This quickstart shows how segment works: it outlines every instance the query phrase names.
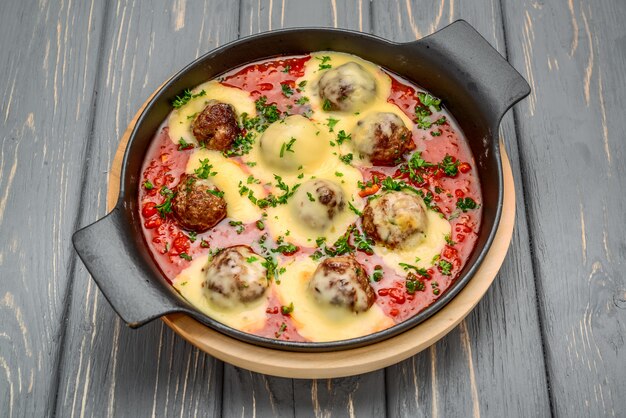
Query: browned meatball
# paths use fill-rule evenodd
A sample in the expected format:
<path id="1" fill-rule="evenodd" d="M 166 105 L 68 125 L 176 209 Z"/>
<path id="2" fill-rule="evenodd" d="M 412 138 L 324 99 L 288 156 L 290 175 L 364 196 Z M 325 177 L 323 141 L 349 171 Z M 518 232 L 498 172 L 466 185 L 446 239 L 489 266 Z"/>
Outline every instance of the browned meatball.
<path id="1" fill-rule="evenodd" d="M 352 112 L 362 109 L 366 105 L 376 98 L 376 82 L 373 76 L 364 68 L 359 64 L 352 61 L 335 68 L 326 71 L 319 81 L 319 94 L 322 101 L 324 110 L 330 110 Z"/>
<path id="2" fill-rule="evenodd" d="M 225 249 L 215 256 L 206 269 L 205 289 L 209 298 L 218 305 L 226 308 L 235 306 L 242 303 L 248 303 L 256 300 L 263 296 L 269 284 L 267 276 L 267 271 L 263 264 L 265 259 L 253 251 L 249 246 L 239 245 Z"/>
<path id="3" fill-rule="evenodd" d="M 420 243 L 424 239 L 428 221 L 424 208 L 420 202 L 421 198 L 413 193 L 399 191 L 390 192 L 369 201 L 363 211 L 362 224 L 364 232 L 377 243 L 391 249 L 398 248 L 409 248 Z"/>
<path id="4" fill-rule="evenodd" d="M 297 217 L 312 228 L 319 229 L 327 228 L 332 222 L 335 216 L 344 210 L 345 206 L 345 202 L 344 193 L 341 187 L 332 181 L 321 179 L 314 179 L 306 182 L 298 189 L 293 198 L 292 210 Z"/>
<path id="5" fill-rule="evenodd" d="M 368 310 L 372 305 L 376 298 L 374 291 L 370 285 L 367 274 L 363 266 L 353 256 L 338 256 L 340 257 L 327 258 L 318 266 L 309 283 L 309 290 L 319 302 L 345 307 L 354 312 L 363 312 Z"/>
<path id="6" fill-rule="evenodd" d="M 379 112 L 370 115 L 359 121 L 352 135 L 354 145 L 359 154 L 367 158 L 373 165 L 388 166 L 394 166 L 401 162 L 401 157 L 408 151 L 415 149 L 415 145 L 413 141 L 411 132 L 405 125 L 401 118 L 393 113 Z"/>
<path id="7" fill-rule="evenodd" d="M 237 136 L 241 132 L 238 126 L 234 108 L 229 104 L 219 102 L 211 100 L 204 109 L 194 120 L 192 124 L 192 131 L 199 143 L 209 149 L 223 151 L 229 148 Z"/>
<path id="8" fill-rule="evenodd" d="M 203 232 L 211 228 L 226 217 L 226 201 L 220 196 L 220 192 L 210 181 L 197 178 L 196 176 L 184 174 L 181 178 L 179 183 L 174 190 L 175 195 L 171 202 L 173 214 L 178 223 L 185 229 L 197 232 Z"/>

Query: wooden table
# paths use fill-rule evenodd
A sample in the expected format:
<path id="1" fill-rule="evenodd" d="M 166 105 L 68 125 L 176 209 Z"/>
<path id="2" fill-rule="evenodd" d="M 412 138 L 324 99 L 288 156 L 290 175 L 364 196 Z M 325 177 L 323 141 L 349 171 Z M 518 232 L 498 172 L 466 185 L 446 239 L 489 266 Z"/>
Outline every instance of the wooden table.
<path id="1" fill-rule="evenodd" d="M 0 5 L 0 138 L 0 416 L 10 416 L 235 416 L 535 416 L 624 416 L 626 412 L 626 197 L 626 140 L 626 4 L 621 0 L 585 1 L 578 0 L 368 1 L 316 0 L 222 1 L 182 0 L 138 1 L 4 0 Z M 270 29 L 299 26 L 334 26 L 361 30 L 399 41 L 416 40 L 459 18 L 469 21 L 527 78 L 534 92 L 503 119 L 501 129 L 517 182 L 517 222 L 510 254 L 494 285 L 472 314 L 443 340 L 415 357 L 387 369 L 355 377 L 329 380 L 293 380 L 256 374 L 220 362 L 190 346 L 159 321 L 133 332 L 116 316 L 79 261 L 69 241 L 74 230 L 104 216 L 107 174 L 119 137 L 144 99 L 178 68 L 207 51 L 235 38 Z"/>

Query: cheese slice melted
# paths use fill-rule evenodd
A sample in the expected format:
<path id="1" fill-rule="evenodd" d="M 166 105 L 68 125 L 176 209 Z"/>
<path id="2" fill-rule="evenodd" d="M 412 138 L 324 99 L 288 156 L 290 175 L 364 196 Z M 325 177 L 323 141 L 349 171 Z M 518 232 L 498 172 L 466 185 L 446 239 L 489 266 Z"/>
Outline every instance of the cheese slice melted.
<path id="1" fill-rule="evenodd" d="M 299 335 L 311 341 L 316 342 L 335 341 L 359 337 L 389 328 L 394 325 L 393 320 L 385 314 L 375 302 L 369 310 L 359 313 L 353 312 L 346 308 L 318 303 L 309 292 L 307 286 L 312 275 L 317 267 L 317 263 L 306 257 L 294 260 L 291 264 L 286 265 L 286 272 L 281 275 L 281 284 L 275 287 L 278 296 L 282 304 L 286 306 L 293 302 L 294 309 L 290 316 L 296 324 Z"/>
<path id="2" fill-rule="evenodd" d="M 412 248 L 406 249 L 397 249 L 391 250 L 385 247 L 377 245 L 373 246 L 374 252 L 382 258 L 386 265 L 394 269 L 398 274 L 403 275 L 407 273 L 398 263 L 405 263 L 415 265 L 420 268 L 429 268 L 434 264 L 434 260 L 442 251 L 446 243 L 445 236 L 451 234 L 451 226 L 448 220 L 440 217 L 439 213 L 429 209 L 425 209 L 427 220 L 427 226 L 424 239 L 420 244 Z"/>
<path id="3" fill-rule="evenodd" d="M 353 55 L 329 51 L 311 53 L 312 58 L 305 63 L 305 73 L 296 83 L 307 81 L 303 94 L 309 97 L 311 107 L 313 111 L 311 119 L 323 125 L 328 129 L 329 119 L 338 121 L 333 128 L 335 134 L 343 129 L 348 135 L 354 130 L 358 121 L 373 113 L 384 112 L 393 113 L 400 117 L 409 130 L 413 130 L 414 124 L 399 107 L 387 101 L 391 90 L 391 78 L 378 66 Z M 354 62 L 359 64 L 375 78 L 377 89 L 376 98 L 366 105 L 358 112 L 326 111 L 321 108 L 323 104 L 318 92 L 318 82 L 325 72 L 349 62 Z M 343 155 L 353 153 L 353 164 L 361 166 L 372 166 L 370 162 L 356 151 L 349 140 L 338 147 L 339 153 Z M 333 65 L 331 69 L 325 70 L 319 70 L 320 59 L 322 56 L 331 57 L 327 64 Z"/>
<path id="4" fill-rule="evenodd" d="M 265 196 L 263 188 L 256 184 L 247 184 L 248 175 L 242 169 L 236 161 L 225 157 L 219 151 L 209 150 L 201 148 L 196 150 L 191 154 L 186 167 L 186 173 L 193 174 L 195 169 L 201 166 L 200 160 L 208 159 L 210 164 L 213 166 L 211 171 L 216 173 L 216 176 L 211 176 L 207 179 L 211 181 L 224 193 L 224 199 L 227 205 L 227 216 L 236 221 L 240 221 L 244 223 L 251 223 L 261 218 L 262 211 L 248 199 L 239 195 L 239 183 L 243 184 L 252 189 L 256 196 Z"/>
<path id="5" fill-rule="evenodd" d="M 271 288 L 266 291 L 264 296 L 256 301 L 246 304 L 242 304 L 230 309 L 223 308 L 211 302 L 205 295 L 206 290 L 203 286 L 205 279 L 204 270 L 208 264 L 208 257 L 198 257 L 185 269 L 179 273 L 173 281 L 174 288 L 187 300 L 194 306 L 210 317 L 230 327 L 246 332 L 253 332 L 261 329 L 265 326 L 266 318 L 266 310 L 268 306 L 269 296 L 271 293 Z"/>
<path id="6" fill-rule="evenodd" d="M 202 84 L 192 90 L 192 95 L 198 95 L 203 91 L 206 93 L 201 96 L 194 97 L 187 103 L 181 107 L 173 110 L 168 120 L 169 136 L 174 143 L 178 144 L 181 138 L 187 143 L 197 145 L 198 143 L 192 132 L 192 124 L 195 118 L 206 106 L 211 100 L 215 100 L 232 105 L 240 122 L 240 115 L 245 112 L 251 117 L 256 116 L 256 110 L 253 98 L 245 91 L 238 88 L 225 86 L 214 80 Z"/>

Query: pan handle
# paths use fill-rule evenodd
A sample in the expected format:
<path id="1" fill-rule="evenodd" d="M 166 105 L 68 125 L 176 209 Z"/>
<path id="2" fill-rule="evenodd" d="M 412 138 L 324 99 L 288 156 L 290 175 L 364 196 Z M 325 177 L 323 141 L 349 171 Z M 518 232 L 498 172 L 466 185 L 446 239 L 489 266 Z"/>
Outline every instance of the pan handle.
<path id="1" fill-rule="evenodd" d="M 445 68 L 451 71 L 460 84 L 466 87 L 481 102 L 488 107 L 491 126 L 497 128 L 502 117 L 513 105 L 528 95 L 531 90 L 529 85 L 522 75 L 503 57 L 470 24 L 463 20 L 457 20 L 446 27 L 420 40 L 406 44 L 410 47 L 427 48 L 429 55 L 439 62 L 441 68 Z"/>
<path id="2" fill-rule="evenodd" d="M 132 328 L 137 328 L 159 317 L 169 313 L 187 311 L 184 306 L 178 304 L 173 297 L 169 296 L 163 284 L 157 282 L 154 278 L 154 273 L 142 262 L 143 258 L 129 236 L 126 215 L 117 205 L 106 217 L 74 233 L 72 240 L 76 251 L 96 283 L 117 314 Z"/>

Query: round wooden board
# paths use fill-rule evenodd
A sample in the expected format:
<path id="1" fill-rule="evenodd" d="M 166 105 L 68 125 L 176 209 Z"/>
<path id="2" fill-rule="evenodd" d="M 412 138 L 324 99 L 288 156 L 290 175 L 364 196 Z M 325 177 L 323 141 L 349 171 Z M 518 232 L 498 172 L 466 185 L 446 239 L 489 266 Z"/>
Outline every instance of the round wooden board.
<path id="1" fill-rule="evenodd" d="M 372 371 L 397 363 L 420 352 L 442 338 L 464 319 L 481 299 L 495 278 L 505 258 L 512 236 L 515 217 L 515 200 L 514 183 L 509 160 L 502 144 L 501 148 L 504 179 L 504 197 L 502 217 L 492 246 L 476 274 L 452 301 L 429 319 L 402 334 L 381 342 L 364 347 L 334 352 L 316 353 L 291 352 L 264 348 L 242 342 L 217 332 L 184 314 L 173 314 L 162 317 L 163 321 L 178 334 L 196 347 L 221 360 L 259 373 L 292 378 L 331 378 L 355 375 Z M 123 156 L 132 130 L 148 99 L 134 117 L 122 137 L 114 158 L 108 180 L 107 206 L 110 211 L 117 202 Z"/>

